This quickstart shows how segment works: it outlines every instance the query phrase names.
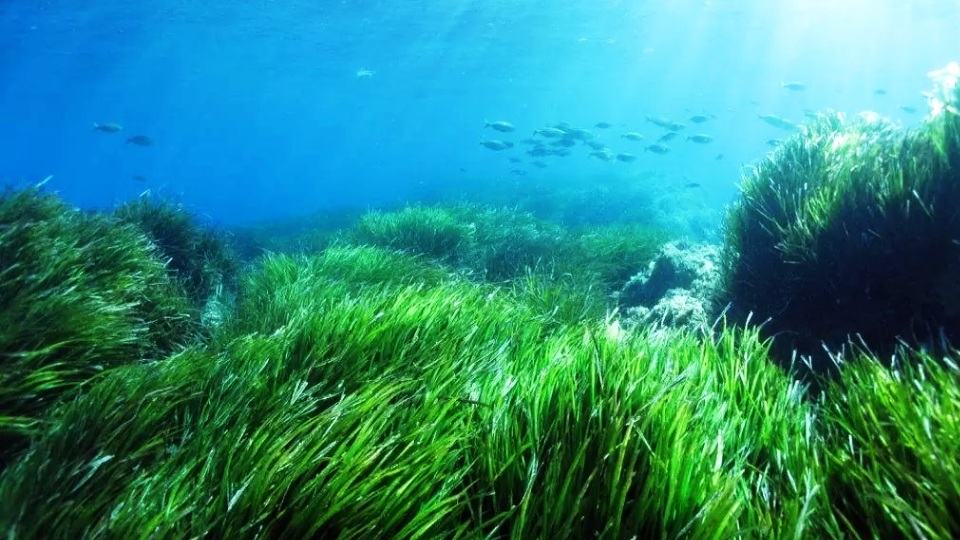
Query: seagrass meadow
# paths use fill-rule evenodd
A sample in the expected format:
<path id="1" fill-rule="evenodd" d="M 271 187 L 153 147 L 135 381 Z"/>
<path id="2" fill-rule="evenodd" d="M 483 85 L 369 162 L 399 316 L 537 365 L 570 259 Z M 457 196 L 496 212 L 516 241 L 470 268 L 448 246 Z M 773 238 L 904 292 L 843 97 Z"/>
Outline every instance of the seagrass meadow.
<path id="1" fill-rule="evenodd" d="M 932 74 L 936 85 L 930 96 L 932 112 L 921 128 L 907 131 L 869 111 L 852 117 L 835 112 L 822 113 L 746 175 L 740 199 L 730 212 L 727 224 L 725 282 L 720 304 L 730 306 L 729 316 L 742 323 L 751 317 L 767 320 L 767 334 L 780 336 L 775 342 L 778 357 L 786 364 L 801 355 L 810 370 L 823 372 L 836 366 L 829 354 L 848 348 L 850 338 L 883 358 L 890 358 L 903 340 L 943 351 L 960 338 L 959 293 L 960 273 L 960 129 L 958 115 L 960 66 L 955 63 Z"/>
<path id="2" fill-rule="evenodd" d="M 0 201 L 0 527 L 7 538 L 954 538 L 960 536 L 960 369 L 956 349 L 958 209 L 960 145 L 957 78 L 943 77 L 933 94 L 934 110 L 920 131 L 902 133 L 881 120 L 849 122 L 830 112 L 806 127 L 745 179 L 742 198 L 730 211 L 715 325 L 696 330 L 629 323 L 618 313 L 615 293 L 634 271 L 649 264 L 670 233 L 638 224 L 573 230 L 520 211 L 476 205 L 422 206 L 365 214 L 341 230 L 310 231 L 303 241 L 277 241 L 300 249 L 270 250 L 239 258 L 223 232 L 207 227 L 173 203 L 141 199 L 105 214 L 76 211 L 40 188 L 6 192 Z M 907 283 L 904 269 L 889 267 L 909 247 L 930 272 Z M 819 291 L 829 285 L 845 301 L 828 309 Z"/>

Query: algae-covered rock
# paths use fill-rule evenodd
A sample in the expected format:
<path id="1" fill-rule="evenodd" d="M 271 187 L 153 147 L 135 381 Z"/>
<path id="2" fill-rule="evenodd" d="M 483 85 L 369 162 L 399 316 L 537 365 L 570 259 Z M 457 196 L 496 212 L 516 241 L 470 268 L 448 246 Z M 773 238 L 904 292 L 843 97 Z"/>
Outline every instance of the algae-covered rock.
<path id="1" fill-rule="evenodd" d="M 708 325 L 710 302 L 719 281 L 719 248 L 709 244 L 694 244 L 683 241 L 666 243 L 647 268 L 631 278 L 620 294 L 620 303 L 629 318 L 641 324 L 651 324 L 698 329 Z"/>
<path id="2" fill-rule="evenodd" d="M 626 308 L 627 319 L 635 323 L 645 326 L 653 325 L 662 327 L 685 328 L 696 331 L 701 330 L 709 326 L 709 313 L 704 299 L 693 295 L 683 288 L 671 289 L 651 307 L 641 306 Z"/>

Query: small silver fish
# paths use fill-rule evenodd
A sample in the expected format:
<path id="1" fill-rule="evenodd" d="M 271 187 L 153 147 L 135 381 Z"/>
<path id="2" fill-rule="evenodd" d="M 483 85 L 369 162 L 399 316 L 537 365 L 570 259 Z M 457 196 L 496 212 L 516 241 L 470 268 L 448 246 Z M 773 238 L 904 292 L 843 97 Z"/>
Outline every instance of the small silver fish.
<path id="1" fill-rule="evenodd" d="M 484 125 L 497 131 L 506 133 L 515 131 L 515 127 L 511 123 L 504 121 L 489 121 Z"/>
<path id="2" fill-rule="evenodd" d="M 552 138 L 561 137 L 565 135 L 566 131 L 562 129 L 554 127 L 549 127 L 545 128 L 541 128 L 534 131 L 534 135 L 542 135 L 543 137 Z"/>
<path id="3" fill-rule="evenodd" d="M 674 123 L 668 119 L 658 116 L 648 116 L 647 121 L 652 123 L 660 127 L 669 129 L 668 128 Z"/>
<path id="4" fill-rule="evenodd" d="M 588 130 L 580 128 L 569 128 L 564 135 L 564 138 L 566 138 L 584 141 L 593 138 L 594 134 Z"/>
<path id="5" fill-rule="evenodd" d="M 792 130 L 797 129 L 798 126 L 794 123 L 788 120 L 779 117 L 775 115 L 765 114 L 767 115 L 760 115 L 759 118 L 770 125 L 781 129 L 788 130 Z"/>
<path id="6" fill-rule="evenodd" d="M 481 140 L 479 144 L 490 150 L 499 151 L 511 148 L 514 146 L 512 142 L 499 140 Z"/>
<path id="7" fill-rule="evenodd" d="M 804 91 L 806 88 L 806 84 L 799 82 L 784 82 L 786 83 L 781 83 L 781 87 L 793 91 Z"/>
<path id="8" fill-rule="evenodd" d="M 699 134 L 695 134 L 689 135 L 685 140 L 690 141 L 700 144 L 707 144 L 713 141 L 713 137 L 709 135 L 701 133 L 697 133 Z"/>
<path id="9" fill-rule="evenodd" d="M 665 154 L 670 152 L 670 148 L 662 144 L 656 143 L 650 145 L 645 148 L 645 152 L 646 151 L 652 152 L 658 154 Z"/>
<path id="10" fill-rule="evenodd" d="M 585 144 L 594 150 L 601 150 L 605 148 L 605 146 L 602 142 L 596 141 L 586 141 Z"/>
<path id="11" fill-rule="evenodd" d="M 149 137 L 144 135 L 134 135 L 127 138 L 127 144 L 133 144 L 139 146 L 150 146 L 153 144 L 153 140 Z"/>
<path id="12" fill-rule="evenodd" d="M 108 133 L 115 133 L 120 131 L 123 129 L 122 126 L 116 123 L 109 122 L 101 124 L 97 123 L 93 123 L 93 130 Z"/>

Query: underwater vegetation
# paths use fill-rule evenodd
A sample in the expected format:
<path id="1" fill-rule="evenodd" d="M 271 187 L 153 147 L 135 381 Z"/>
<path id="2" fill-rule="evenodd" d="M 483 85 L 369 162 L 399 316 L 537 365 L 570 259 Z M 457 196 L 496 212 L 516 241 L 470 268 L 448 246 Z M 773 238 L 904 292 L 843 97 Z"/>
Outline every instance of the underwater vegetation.
<path id="1" fill-rule="evenodd" d="M 344 240 L 350 243 L 379 246 L 420 254 L 444 264 L 464 269 L 468 274 L 477 274 L 480 279 L 499 281 L 523 274 L 525 269 L 553 256 L 560 250 L 563 230 L 559 225 L 538 219 L 530 213 L 495 207 L 484 207 L 466 204 L 452 207 L 408 207 L 395 212 L 372 212 L 361 216 L 354 228 L 346 232 Z"/>
<path id="2" fill-rule="evenodd" d="M 143 202 L 127 217 L 79 212 L 35 188 L 0 197 L 0 423 L 5 451 L 0 472 L 0 528 L 11 538 L 141 537 L 182 538 L 954 538 L 960 536 L 960 365 L 951 345 L 953 262 L 937 249 L 955 243 L 953 211 L 960 133 L 957 86 L 940 86 L 933 99 L 934 112 L 921 130 L 903 133 L 875 117 L 849 120 L 829 112 L 787 141 L 745 182 L 743 198 L 730 213 L 723 265 L 727 316 L 706 333 L 644 324 L 629 328 L 602 298 L 659 251 L 665 237 L 645 226 L 571 230 L 510 209 L 482 207 L 417 207 L 367 214 L 312 253 L 265 253 L 235 273 L 236 301 L 207 339 L 196 339 L 195 305 L 217 280 L 207 277 L 233 269 L 191 231 L 191 221 L 168 203 Z M 815 395 L 782 367 L 786 345 L 811 356 L 817 332 L 831 349 L 856 334 L 864 344 L 829 358 L 839 370 Z M 857 292 L 832 289 L 841 301 L 828 305 L 820 287 L 852 284 L 859 277 Z M 663 272 L 696 273 L 684 265 L 650 266 L 646 282 Z M 913 271 L 914 257 L 930 257 L 911 284 L 900 273 Z M 909 347 L 930 328 L 939 347 Z M 918 294 L 910 304 L 899 286 Z M 871 310 L 857 314 L 848 302 Z"/>
<path id="3" fill-rule="evenodd" d="M 900 341 L 943 351 L 960 339 L 960 128 L 958 74 L 946 78 L 942 72 L 930 99 L 934 110 L 919 130 L 905 131 L 872 113 L 849 118 L 833 111 L 822 114 L 781 145 L 744 180 L 742 198 L 729 213 L 726 228 L 724 292 L 717 303 L 733 321 L 762 323 L 766 335 L 774 336 L 774 350 L 781 363 L 803 365 L 817 373 L 835 369 L 832 357 L 852 347 L 864 348 L 888 359 Z"/>
<path id="4" fill-rule="evenodd" d="M 669 235 L 664 231 L 644 225 L 619 224 L 600 227 L 570 229 L 521 210 L 466 204 L 451 206 L 413 206 L 390 212 L 372 212 L 362 215 L 356 225 L 340 235 L 340 243 L 377 246 L 423 256 L 476 282 L 508 284 L 514 294 L 523 297 L 528 304 L 540 306 L 542 315 L 559 321 L 574 322 L 589 319 L 601 319 L 616 306 L 616 295 L 632 276 L 650 262 Z"/>
<path id="5" fill-rule="evenodd" d="M 581 280 L 593 275 L 605 289 L 612 291 L 622 286 L 630 277 L 651 260 L 660 246 L 670 238 L 667 232 L 649 226 L 634 224 L 620 224 L 570 229 L 522 210 L 466 204 L 452 206 L 413 206 L 390 212 L 372 212 L 361 216 L 356 225 L 342 235 L 341 240 L 348 243 L 379 246 L 419 254 L 488 281 L 498 282 L 524 276 L 529 269 L 548 266 L 555 272 L 573 274 Z"/>
<path id="6" fill-rule="evenodd" d="M 266 252 L 295 253 L 313 253 L 320 252 L 336 240 L 339 231 L 352 227 L 365 211 L 349 208 L 321 212 L 280 220 L 263 222 L 230 229 L 234 251 L 243 262 L 254 261 Z"/>
<path id="7" fill-rule="evenodd" d="M 149 196 L 142 196 L 116 208 L 113 213 L 121 222 L 134 224 L 145 233 L 157 247 L 162 257 L 169 260 L 168 266 L 194 303 L 201 304 L 223 286 L 233 287 L 239 267 L 225 234 L 198 222 L 195 216 L 180 205 L 171 201 Z"/>
<path id="8" fill-rule="evenodd" d="M 461 202 L 429 206 L 419 205 L 354 214 L 346 213 L 320 214 L 281 224 L 248 227 L 237 232 L 243 256 L 251 262 L 262 252 L 298 254 L 318 253 L 331 246 L 374 246 L 416 255 L 431 263 L 477 283 L 495 283 L 532 304 L 539 305 L 544 317 L 568 322 L 604 318 L 609 311 L 617 307 L 619 293 L 632 276 L 653 260 L 661 246 L 671 238 L 671 233 L 657 227 L 639 223 L 612 223 L 601 226 L 567 227 L 518 208 Z"/>
<path id="9" fill-rule="evenodd" d="M 670 537 L 725 538 L 741 534 L 765 537 L 909 536 L 942 537 L 957 530 L 957 371 L 921 355 L 894 377 L 868 362 L 858 363 L 816 405 L 803 398 L 803 388 L 768 360 L 768 344 L 752 329 L 720 328 L 712 341 L 674 330 L 625 332 L 613 319 L 565 325 L 542 322 L 534 309 L 489 284 L 475 284 L 413 256 L 372 247 L 335 246 L 318 255 L 268 255 L 241 276 L 237 314 L 222 328 L 232 339 L 175 352 L 162 362 L 128 364 L 103 371 L 77 398 L 60 404 L 45 433 L 0 475 L 0 519 L 16 537 L 129 536 L 149 531 L 158 536 L 403 538 L 610 537 Z"/>
<path id="10" fill-rule="evenodd" d="M 236 281 L 240 266 L 233 244 L 226 233 L 200 221 L 180 204 L 151 196 L 141 196 L 114 209 L 113 214 L 120 222 L 132 224 L 145 233 L 157 250 L 158 255 L 165 261 L 167 270 L 185 293 L 193 306 L 192 317 L 202 323 L 197 329 L 208 335 L 211 327 L 221 324 L 229 311 L 228 304 L 236 292 Z"/>
<path id="11" fill-rule="evenodd" d="M 46 410 L 63 395 L 107 369 L 139 360 L 163 358 L 191 333 L 190 305 L 146 236 L 134 226 L 124 225 L 107 215 L 87 214 L 68 207 L 56 197 L 34 188 L 17 192 L 7 190 L 0 197 L 0 359 L 0 463 L 4 463 L 28 436 L 44 431 L 42 419 Z"/>

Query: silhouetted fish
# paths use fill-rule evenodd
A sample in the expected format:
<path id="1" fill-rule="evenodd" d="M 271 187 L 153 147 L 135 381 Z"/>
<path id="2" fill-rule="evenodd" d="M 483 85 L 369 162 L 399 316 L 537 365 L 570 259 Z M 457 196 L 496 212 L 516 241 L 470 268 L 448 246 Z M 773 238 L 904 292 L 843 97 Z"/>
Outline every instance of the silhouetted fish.
<path id="1" fill-rule="evenodd" d="M 93 130 L 108 133 L 115 133 L 120 131 L 124 128 L 118 124 L 110 122 L 102 124 L 93 123 Z"/>
<path id="2" fill-rule="evenodd" d="M 143 135 L 134 135 L 127 138 L 126 142 L 129 144 L 134 144 L 140 146 L 151 146 L 154 141 L 150 137 Z"/>
<path id="3" fill-rule="evenodd" d="M 497 131 L 506 133 L 515 131 L 515 127 L 511 123 L 504 121 L 489 121 L 484 125 Z"/>

